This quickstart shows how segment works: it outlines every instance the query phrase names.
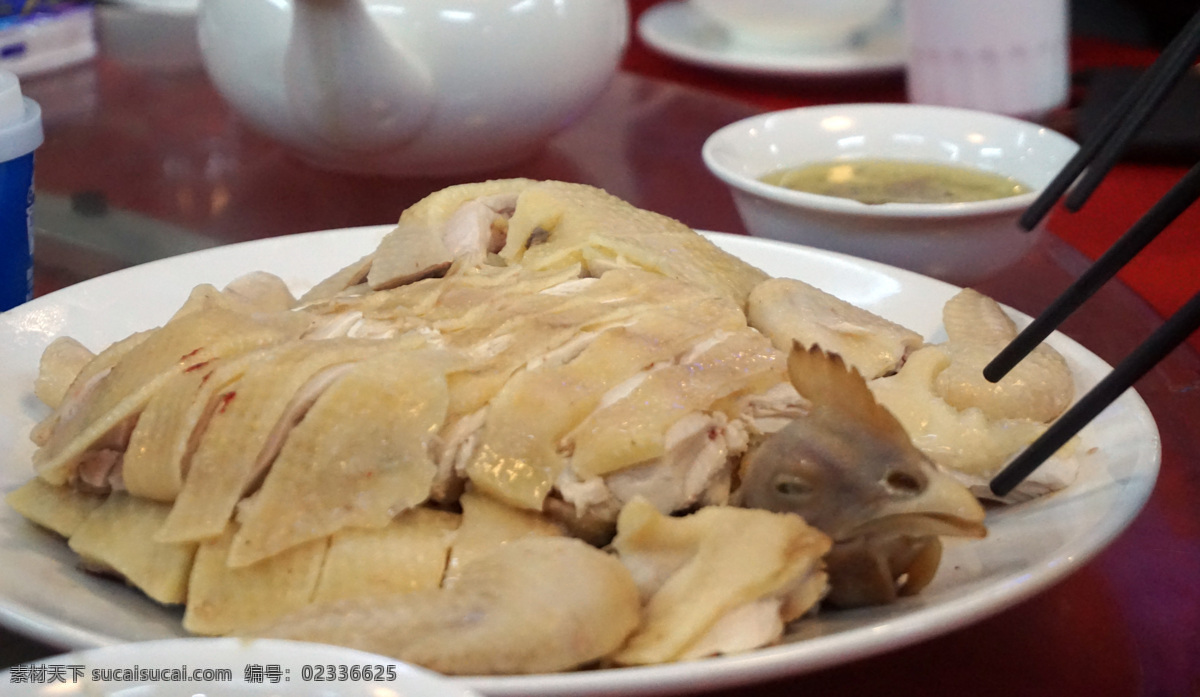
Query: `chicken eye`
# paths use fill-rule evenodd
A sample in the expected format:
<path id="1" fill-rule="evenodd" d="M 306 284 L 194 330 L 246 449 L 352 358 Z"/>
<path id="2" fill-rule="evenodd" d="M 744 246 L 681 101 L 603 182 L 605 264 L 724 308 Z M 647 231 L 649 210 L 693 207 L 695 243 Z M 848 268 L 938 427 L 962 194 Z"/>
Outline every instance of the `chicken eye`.
<path id="1" fill-rule="evenodd" d="M 922 490 L 922 483 L 914 476 L 905 472 L 897 470 L 890 470 L 887 474 L 885 480 L 886 485 L 892 490 L 898 493 L 913 495 L 920 493 Z"/>
<path id="2" fill-rule="evenodd" d="M 773 483 L 774 491 L 781 496 L 793 498 L 801 498 L 810 495 L 813 491 L 811 485 L 805 480 L 794 475 L 784 474 L 776 477 Z"/>

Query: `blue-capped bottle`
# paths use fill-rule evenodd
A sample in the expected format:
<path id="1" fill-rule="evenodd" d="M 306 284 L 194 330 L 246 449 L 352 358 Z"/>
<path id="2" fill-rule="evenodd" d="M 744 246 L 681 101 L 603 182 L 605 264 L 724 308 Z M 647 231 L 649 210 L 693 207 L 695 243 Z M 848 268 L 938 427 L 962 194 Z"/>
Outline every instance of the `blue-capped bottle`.
<path id="1" fill-rule="evenodd" d="M 41 110 L 36 102 L 23 96 L 18 78 L 11 72 L 0 70 L 0 311 L 10 309 L 32 298 L 33 248 L 33 227 L 32 223 L 34 151 L 43 141 Z"/>

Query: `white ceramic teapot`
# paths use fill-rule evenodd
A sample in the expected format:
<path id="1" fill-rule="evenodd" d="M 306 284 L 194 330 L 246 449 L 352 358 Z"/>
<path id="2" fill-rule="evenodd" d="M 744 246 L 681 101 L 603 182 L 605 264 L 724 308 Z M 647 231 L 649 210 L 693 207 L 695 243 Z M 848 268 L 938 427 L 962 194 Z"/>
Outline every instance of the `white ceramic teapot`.
<path id="1" fill-rule="evenodd" d="M 624 0 L 201 0 L 198 30 L 205 67 L 221 95 L 254 127 L 295 150 L 318 166 L 346 171 L 405 176 L 435 176 L 483 171 L 510 165 L 536 153 L 539 146 L 589 106 L 607 86 L 628 41 L 628 10 Z"/>

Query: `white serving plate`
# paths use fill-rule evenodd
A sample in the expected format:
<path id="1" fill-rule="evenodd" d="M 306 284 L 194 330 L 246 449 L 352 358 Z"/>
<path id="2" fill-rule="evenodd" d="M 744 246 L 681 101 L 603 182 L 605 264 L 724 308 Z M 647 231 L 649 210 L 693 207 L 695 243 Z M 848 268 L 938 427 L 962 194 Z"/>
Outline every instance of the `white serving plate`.
<path id="1" fill-rule="evenodd" d="M 438 674 L 374 654 L 333 646 L 281 640 L 174 639 L 81 650 L 30 663 L 30 667 L 62 667 L 64 681 L 27 681 L 14 670 L 0 671 L 0 682 L 7 697 L 190 697 L 206 694 L 223 697 L 429 697 L 480 697 L 475 693 Z M 255 666 L 264 669 L 249 676 L 246 668 Z M 265 675 L 268 666 L 279 669 Z"/>
<path id="2" fill-rule="evenodd" d="M 921 595 L 884 607 L 830 613 L 799 623 L 784 644 L 743 654 L 682 664 L 534 676 L 463 678 L 461 684 L 492 695 L 594 695 L 673 694 L 743 684 L 820 669 L 904 646 L 970 624 L 1038 593 L 1091 559 L 1135 518 L 1154 486 L 1160 459 L 1159 431 L 1140 396 L 1129 390 L 1082 432 L 1086 452 L 1079 480 L 1057 495 L 989 513 L 989 538 L 979 541 L 949 541 L 939 575 Z M 220 286 L 251 270 L 268 270 L 280 275 L 298 292 L 371 250 L 390 228 L 381 226 L 273 238 L 206 250 L 130 268 L 50 294 L 0 316 L 0 383 L 10 386 L 0 396 L 0 491 L 11 491 L 32 475 L 29 429 L 47 412 L 31 393 L 40 352 L 54 337 L 67 334 L 96 350 L 132 332 L 163 323 L 183 302 L 194 285 L 206 282 Z M 16 631 L 64 647 L 83 648 L 182 636 L 181 613 L 155 604 L 135 590 L 78 571 L 75 556 L 61 540 L 30 525 L 8 508 L 0 505 L 0 622 Z M 710 233 L 717 244 L 773 275 L 797 277 L 909 327 L 934 340 L 941 340 L 940 308 L 958 289 L 948 284 L 882 264 L 770 240 Z M 1061 334 L 1049 340 L 1066 357 L 1082 394 L 1110 370 L 1101 359 Z"/>
<path id="3" fill-rule="evenodd" d="M 887 18 L 877 27 L 863 32 L 858 39 L 841 46 L 827 47 L 811 51 L 783 50 L 746 44 L 733 39 L 727 31 L 699 13 L 684 0 L 675 0 L 654 5 L 640 16 L 637 26 L 638 36 L 652 49 L 679 61 L 719 71 L 776 78 L 808 78 L 847 77 L 898 72 L 904 68 L 906 57 L 906 45 L 902 23 L 895 18 Z"/>

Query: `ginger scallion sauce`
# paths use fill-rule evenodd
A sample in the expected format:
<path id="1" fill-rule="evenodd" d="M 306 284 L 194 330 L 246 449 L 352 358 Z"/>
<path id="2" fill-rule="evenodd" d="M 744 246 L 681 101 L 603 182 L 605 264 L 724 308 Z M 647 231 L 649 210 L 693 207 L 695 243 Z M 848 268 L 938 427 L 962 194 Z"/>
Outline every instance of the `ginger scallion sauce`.
<path id="1" fill-rule="evenodd" d="M 759 178 L 765 183 L 810 193 L 852 199 L 868 204 L 897 203 L 952 203 L 991 200 L 1024 194 L 1030 190 L 1028 186 L 1012 178 L 966 166 L 887 159 L 860 159 L 817 163 L 774 171 Z"/>

